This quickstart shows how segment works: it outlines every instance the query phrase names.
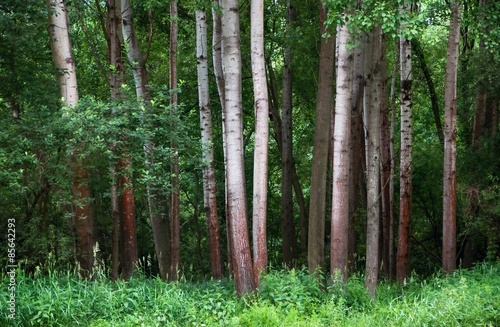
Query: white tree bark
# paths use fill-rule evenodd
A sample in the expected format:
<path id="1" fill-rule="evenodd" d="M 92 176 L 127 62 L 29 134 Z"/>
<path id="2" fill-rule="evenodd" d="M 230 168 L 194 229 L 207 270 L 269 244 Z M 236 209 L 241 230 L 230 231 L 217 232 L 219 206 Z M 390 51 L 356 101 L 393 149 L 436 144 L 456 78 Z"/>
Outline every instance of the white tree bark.
<path id="1" fill-rule="evenodd" d="M 223 270 L 220 249 L 220 239 L 216 197 L 213 141 L 212 130 L 212 122 L 209 93 L 208 65 L 207 48 L 207 33 L 206 14 L 204 10 L 197 10 L 196 13 L 197 67 L 198 79 L 198 89 L 200 113 L 200 123 L 202 142 L 203 178 L 204 208 L 206 216 L 209 245 L 210 258 L 212 273 L 212 278 L 222 278 Z"/>
<path id="2" fill-rule="evenodd" d="M 255 289 L 255 285 L 248 232 L 247 211 L 244 166 L 242 93 L 241 70 L 240 32 L 239 23 L 239 11 L 238 0 L 223 0 L 222 5 L 222 65 L 225 83 L 225 125 L 227 160 L 227 197 L 230 220 L 230 240 L 233 250 L 234 274 L 237 294 L 245 294 Z"/>
<path id="3" fill-rule="evenodd" d="M 251 5 L 251 50 L 252 72 L 254 95 L 255 131 L 253 194 L 253 225 L 254 275 L 256 282 L 258 282 L 260 273 L 267 268 L 267 260 L 266 229 L 267 199 L 268 167 L 268 151 L 269 129 L 268 125 L 269 107 L 268 91 L 265 66 L 264 47 L 264 0 L 252 0 Z"/>
<path id="4" fill-rule="evenodd" d="M 338 59 L 336 96 L 335 111 L 334 144 L 333 163 L 334 167 L 333 178 L 331 234 L 331 273 L 333 278 L 336 274 L 340 273 L 343 279 L 347 280 L 348 248 L 349 196 L 349 171 L 351 151 L 350 147 L 351 139 L 351 126 L 353 71 L 353 56 L 348 44 L 350 37 L 348 26 L 344 25 L 338 29 Z"/>

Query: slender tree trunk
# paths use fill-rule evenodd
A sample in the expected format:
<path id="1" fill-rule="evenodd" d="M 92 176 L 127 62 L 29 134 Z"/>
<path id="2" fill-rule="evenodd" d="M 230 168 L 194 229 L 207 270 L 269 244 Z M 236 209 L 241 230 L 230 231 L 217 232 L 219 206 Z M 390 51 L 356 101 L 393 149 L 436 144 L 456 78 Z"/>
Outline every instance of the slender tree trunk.
<path id="1" fill-rule="evenodd" d="M 397 273 L 397 280 L 402 283 L 407 276 L 409 261 L 409 250 L 411 217 L 412 189 L 412 149 L 413 145 L 412 140 L 413 131 L 412 120 L 412 76 L 411 71 L 412 67 L 411 60 L 411 41 L 401 36 L 400 41 L 400 60 L 401 64 L 400 68 L 401 126 L 400 165 L 400 212 L 398 234 Z M 401 11 L 408 10 L 408 1 L 405 1 Z M 403 31 L 406 27 L 402 24 L 401 28 Z"/>
<path id="2" fill-rule="evenodd" d="M 362 179 L 364 178 L 364 171 L 363 167 L 364 157 L 364 141 L 363 118 L 363 107 L 362 100 L 364 91 L 363 48 L 359 46 L 354 49 L 353 70 L 352 107 L 351 132 L 351 157 L 349 183 L 349 190 L 350 194 L 349 205 L 349 230 L 348 267 L 350 272 L 355 271 L 355 257 L 357 249 L 357 242 L 358 236 L 356 230 L 356 218 L 359 206 L 359 197 Z"/>
<path id="3" fill-rule="evenodd" d="M 202 143 L 202 159 L 205 164 L 203 168 L 203 181 L 204 209 L 206 217 L 211 268 L 211 274 L 213 278 L 218 279 L 222 278 L 223 274 L 222 258 L 220 248 L 220 235 L 217 208 L 215 175 L 211 112 L 209 94 L 207 42 L 206 14 L 204 10 L 197 10 L 196 15 L 197 57 L 198 89 L 200 113 L 200 123 Z"/>
<path id="4" fill-rule="evenodd" d="M 382 38 L 380 65 L 380 78 L 382 82 L 382 86 L 380 98 L 380 138 L 381 148 L 380 152 L 381 168 L 381 207 L 382 237 L 381 257 L 383 273 L 387 279 L 390 275 L 390 248 L 393 246 L 390 240 L 390 236 L 392 227 L 392 220 L 391 185 L 391 172 L 390 135 L 389 108 L 387 84 L 387 76 L 386 43 L 385 38 Z"/>
<path id="5" fill-rule="evenodd" d="M 213 57 L 214 73 L 216 81 L 220 102 L 222 113 L 222 125 L 225 178 L 225 204 L 226 226 L 227 252 L 227 258 L 229 273 L 232 274 L 234 265 L 234 258 L 232 251 L 231 227 L 230 225 L 231 221 L 230 212 L 228 204 L 227 165 L 227 143 L 225 129 L 225 82 L 222 65 L 222 19 L 218 12 L 222 5 L 222 0 L 214 0 L 212 12 L 213 20 L 213 38 L 212 42 L 213 48 Z"/>
<path id="6" fill-rule="evenodd" d="M 222 0 L 222 7 L 222 61 L 225 84 L 225 122 L 227 161 L 227 199 L 230 218 L 230 241 L 232 248 L 234 266 L 233 267 L 236 289 L 239 296 L 255 290 L 255 284 L 248 232 L 247 211 L 244 168 L 243 125 L 241 69 L 240 30 L 239 25 L 239 6 L 237 0 Z"/>
<path id="7" fill-rule="evenodd" d="M 179 167 L 179 158 L 177 140 L 174 131 L 174 136 L 171 142 L 171 146 L 173 154 L 171 168 L 171 184 L 172 188 L 171 201 L 171 263 L 169 279 L 173 280 L 177 280 L 180 267 L 180 212 Z M 178 17 L 177 0 L 172 0 L 170 3 L 170 75 L 169 79 L 170 83 L 171 97 L 170 101 L 171 107 L 171 113 L 173 117 L 172 129 L 177 131 L 177 107 L 178 103 L 177 82 L 177 61 Z"/>
<path id="8" fill-rule="evenodd" d="M 121 0 L 122 26 L 123 39 L 126 46 L 128 59 L 132 68 L 137 98 L 145 103 L 146 108 L 149 108 L 147 101 L 149 100 L 149 91 L 147 87 L 147 73 L 145 67 L 145 62 L 135 33 L 133 21 L 133 15 L 130 0 Z M 170 245 L 170 233 L 168 219 L 161 212 L 159 201 L 159 195 L 154 185 L 149 182 L 147 186 L 148 204 L 148 211 L 152 227 L 154 243 L 160 271 L 160 277 L 164 280 L 166 279 L 169 271 Z M 153 140 L 146 139 L 143 146 L 146 159 L 146 169 L 150 170 L 153 165 L 154 147 Z M 136 230 L 128 230 L 129 233 L 133 233 L 135 238 Z M 123 254 L 131 260 L 137 261 L 137 259 Z M 131 274 L 128 272 L 121 272 L 125 275 Z M 130 248 L 132 254 L 135 251 Z"/>
<path id="9" fill-rule="evenodd" d="M 288 267 L 292 266 L 294 262 L 298 258 L 296 237 L 295 236 L 295 226 L 293 212 L 293 177 L 292 179 L 293 164 L 292 119 L 292 49 L 289 43 L 285 49 L 283 73 L 282 108 L 282 145 L 281 149 L 282 167 L 282 187 L 281 210 L 282 246 L 284 264 Z M 294 9 L 292 6 L 292 0 L 287 0 L 287 42 L 290 42 L 290 30 L 294 20 Z"/>
<path id="10" fill-rule="evenodd" d="M 365 110 L 367 110 L 367 115 L 365 125 L 367 126 L 366 135 L 367 159 L 367 231 L 366 252 L 366 270 L 365 285 L 369 293 L 375 297 L 378 280 L 379 265 L 380 223 L 380 200 L 379 202 L 380 183 L 380 108 L 382 92 L 382 83 L 386 83 L 381 78 L 381 60 L 383 44 L 382 43 L 382 30 L 380 26 L 375 26 L 370 34 L 371 42 L 369 49 L 371 53 L 370 71 L 372 76 L 372 83 L 371 88 L 365 88 L 371 93 L 370 102 Z"/>
<path id="11" fill-rule="evenodd" d="M 353 73 L 353 55 L 351 50 L 349 50 L 348 44 L 350 37 L 348 26 L 344 25 L 338 29 L 338 59 L 336 97 L 335 110 L 334 145 L 333 162 L 334 167 L 333 172 L 332 210 L 331 227 L 331 274 L 334 279 L 336 274 L 340 274 L 343 280 L 347 280 L 348 253 L 349 202 L 349 171 L 350 157 L 351 127 L 352 99 Z"/>
<path id="12" fill-rule="evenodd" d="M 396 252 L 394 246 L 395 241 L 394 238 L 394 183 L 395 157 L 394 141 L 395 133 L 396 111 L 396 77 L 398 65 L 398 60 L 399 56 L 397 51 L 393 68 L 391 84 L 390 99 L 391 97 L 391 111 L 390 134 L 390 142 L 389 146 L 390 156 L 390 177 L 389 186 L 390 190 L 389 192 L 390 202 L 389 209 L 390 213 L 389 232 L 389 268 L 390 270 L 389 279 L 394 281 L 396 274 Z"/>
<path id="13" fill-rule="evenodd" d="M 460 25 L 461 5 L 454 0 L 451 1 L 451 12 L 452 12 L 447 52 L 447 56 L 445 86 L 445 106 L 444 147 L 443 189 L 443 237 L 442 260 L 443 270 L 447 273 L 452 273 L 456 268 L 456 235 L 457 231 L 456 220 L 456 132 L 457 134 L 456 117 L 457 113 L 456 102 L 457 73 L 460 35 Z"/>
<path id="14" fill-rule="evenodd" d="M 296 198 L 299 209 L 300 225 L 300 233 L 301 251 L 305 256 L 307 253 L 308 219 L 307 213 L 308 213 L 305 200 L 295 166 L 295 162 L 292 151 L 291 164 L 291 174 L 290 178 Z M 267 66 L 269 81 L 268 85 L 270 89 L 270 110 L 272 114 L 275 130 L 275 136 L 280 154 L 283 155 L 283 151 L 284 143 L 283 139 L 284 135 L 283 126 L 277 107 L 279 102 L 277 98 L 278 89 L 274 72 L 268 59 Z M 290 248 L 296 248 L 295 227 L 287 226 L 286 229 L 287 236 L 283 235 L 283 239 L 287 238 L 295 243 L 295 245 L 292 244 Z M 283 91 L 283 97 L 285 97 L 285 91 Z M 291 236 L 293 230 L 293 240 Z M 283 90 L 287 89 L 284 85 Z M 285 160 L 282 156 L 282 162 Z M 292 121 L 290 116 L 290 118 L 290 124 Z M 293 222 L 290 219 L 290 224 Z M 283 186 L 284 181 L 282 181 Z"/>
<path id="15" fill-rule="evenodd" d="M 94 220 L 92 210 L 91 196 L 90 187 L 88 183 L 89 173 L 79 156 L 75 148 L 70 160 L 73 177 L 71 189 L 73 200 L 73 211 L 72 226 L 74 234 L 74 247 L 76 259 L 79 265 L 80 271 L 83 277 L 90 277 L 94 261 L 93 248 L 95 244 L 94 233 Z M 49 33 L 51 41 L 52 55 L 55 67 L 58 71 L 57 77 L 60 89 L 60 95 L 64 100 L 64 104 L 71 109 L 78 105 L 79 99 L 75 64 L 73 58 L 68 26 L 69 26 L 67 10 L 65 3 L 61 0 L 47 0 L 46 3 L 49 10 Z"/>
<path id="16" fill-rule="evenodd" d="M 252 0 L 251 5 L 251 48 L 252 76 L 254 88 L 255 132 L 254 165 L 253 188 L 253 240 L 254 260 L 253 264 L 254 272 L 254 276 L 257 286 L 259 283 L 259 275 L 267 268 L 267 254 L 266 233 L 268 166 L 268 151 L 269 129 L 268 123 L 269 111 L 269 103 L 265 64 L 264 47 L 264 0 Z"/>
<path id="17" fill-rule="evenodd" d="M 327 31 L 326 21 L 327 11 L 324 1 L 320 0 L 320 24 L 321 38 L 317 97 L 313 157 L 312 163 L 311 188 L 309 216 L 308 259 L 308 267 L 311 274 L 316 272 L 318 268 L 325 269 L 324 247 L 325 229 L 326 193 L 326 185 L 328 166 L 328 157 L 330 134 L 330 126 L 333 109 L 333 88 L 334 70 L 335 42 L 333 37 L 322 37 Z"/>

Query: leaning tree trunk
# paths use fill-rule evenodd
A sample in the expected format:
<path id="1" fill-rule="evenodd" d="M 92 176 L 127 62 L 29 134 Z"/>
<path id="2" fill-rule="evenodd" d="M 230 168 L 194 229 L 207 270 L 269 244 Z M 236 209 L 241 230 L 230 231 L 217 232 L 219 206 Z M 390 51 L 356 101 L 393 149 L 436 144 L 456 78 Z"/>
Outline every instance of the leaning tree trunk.
<path id="1" fill-rule="evenodd" d="M 252 72 L 254 94 L 255 130 L 254 165 L 253 188 L 253 240 L 254 260 L 253 264 L 254 276 L 257 286 L 259 283 L 259 275 L 267 268 L 266 220 L 267 208 L 268 159 L 268 150 L 269 128 L 268 124 L 269 108 L 269 104 L 267 83 L 265 66 L 264 45 L 264 0 L 252 0 L 251 5 L 251 50 Z"/>
<path id="2" fill-rule="evenodd" d="M 412 189 L 412 137 L 413 133 L 412 118 L 412 76 L 411 71 L 412 67 L 411 60 L 411 41 L 404 37 L 400 37 L 400 78 L 401 126 L 400 157 L 400 212 L 398 234 L 397 269 L 396 278 L 400 283 L 406 278 L 409 264 L 409 247 L 410 237 L 411 215 Z M 401 11 L 408 10 L 408 1 L 405 1 Z M 402 24 L 401 28 L 403 32 L 406 27 Z"/>
<path id="3" fill-rule="evenodd" d="M 313 157 L 312 163 L 311 188 L 309 214 L 308 260 L 308 267 L 311 274 L 315 273 L 317 269 L 325 269 L 325 263 L 324 252 L 325 224 L 326 198 L 326 186 L 328 166 L 328 157 L 330 133 L 330 126 L 333 109 L 333 90 L 335 49 L 333 37 L 322 37 L 321 38 L 317 97 Z M 322 36 L 327 32 L 326 18 L 327 16 L 326 2 L 321 0 L 320 3 L 320 30 Z"/>
<path id="4" fill-rule="evenodd" d="M 206 218 L 211 268 L 211 274 L 213 278 L 218 279 L 222 278 L 223 274 L 222 258 L 220 248 L 220 235 L 217 208 L 215 175 L 213 142 L 212 129 L 212 122 L 209 93 L 208 67 L 207 46 L 207 33 L 206 14 L 204 10 L 196 10 L 196 17 L 197 64 L 199 105 L 200 109 L 200 123 L 202 142 L 202 159 L 204 163 L 203 172 L 203 181 L 204 209 Z"/>
<path id="5" fill-rule="evenodd" d="M 76 149 L 74 149 L 70 161 L 73 176 L 71 188 L 73 200 L 73 211 L 72 226 L 74 234 L 74 246 L 75 256 L 78 263 L 82 276 L 87 277 L 91 276 L 94 260 L 93 248 L 95 244 L 94 233 L 94 220 L 92 210 L 90 186 L 88 183 L 89 177 L 89 172 L 84 166 L 84 162 L 80 159 Z M 60 89 L 60 95 L 63 100 L 65 105 L 71 109 L 78 105 L 79 97 L 75 64 L 73 58 L 69 33 L 68 28 L 69 23 L 68 18 L 67 8 L 64 1 L 60 0 L 47 0 L 47 4 L 49 11 L 49 32 L 51 41 L 52 55 L 55 67 L 58 71 L 57 76 Z"/>
<path id="6" fill-rule="evenodd" d="M 230 221 L 230 243 L 232 247 L 233 260 L 234 264 L 233 268 L 236 290 L 239 295 L 247 294 L 255 289 L 255 284 L 248 231 L 246 195 L 245 184 L 243 142 L 243 123 L 241 69 L 240 30 L 239 25 L 238 0 L 222 0 L 222 61 L 225 84 L 225 118 L 224 122 L 226 139 L 227 163 L 227 198 Z"/>
<path id="7" fill-rule="evenodd" d="M 442 264 L 443 270 L 447 273 L 452 273 L 456 268 L 456 232 L 457 232 L 456 219 L 456 128 L 457 111 L 456 104 L 456 96 L 458 57 L 460 34 L 460 24 L 461 6 L 454 0 L 452 0 L 451 5 L 452 12 L 447 50 L 447 55 L 445 85 L 445 105 L 444 148 L 443 189 L 443 234 L 442 257 Z"/>
<path id="8" fill-rule="evenodd" d="M 342 25 L 338 30 L 338 61 L 335 112 L 334 141 L 333 164 L 333 179 L 331 233 L 331 275 L 334 279 L 336 274 L 340 274 L 343 280 L 347 280 L 348 252 L 349 202 L 349 172 L 350 158 L 351 128 L 353 72 L 353 55 L 349 47 L 350 34 L 347 25 Z"/>

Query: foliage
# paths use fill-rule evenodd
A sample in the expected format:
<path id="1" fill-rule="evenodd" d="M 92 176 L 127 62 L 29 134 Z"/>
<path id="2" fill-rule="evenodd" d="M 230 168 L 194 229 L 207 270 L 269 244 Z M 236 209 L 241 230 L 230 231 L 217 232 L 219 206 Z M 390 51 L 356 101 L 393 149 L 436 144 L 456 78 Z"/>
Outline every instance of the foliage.
<path id="1" fill-rule="evenodd" d="M 341 288 L 334 287 L 323 293 L 305 271 L 272 271 L 266 276 L 260 289 L 254 294 L 242 299 L 236 296 L 232 281 L 183 282 L 169 283 L 140 276 L 127 282 L 108 282 L 103 272 L 93 281 L 82 281 L 70 272 L 60 273 L 43 267 L 31 278 L 18 269 L 16 279 L 16 321 L 8 321 L 5 311 L 0 317 L 0 325 L 23 326 L 243 326 L 422 326 L 494 326 L 500 324 L 500 264 L 494 265 L 481 265 L 471 270 L 461 270 L 450 276 L 423 279 L 414 276 L 403 285 L 383 284 L 379 286 L 377 298 L 373 299 L 365 293 L 362 278 L 354 278 Z M 0 301 L 5 304 L 9 295 L 5 286 L 0 291 Z M 8 285 L 8 276 L 2 275 L 2 285 Z"/>

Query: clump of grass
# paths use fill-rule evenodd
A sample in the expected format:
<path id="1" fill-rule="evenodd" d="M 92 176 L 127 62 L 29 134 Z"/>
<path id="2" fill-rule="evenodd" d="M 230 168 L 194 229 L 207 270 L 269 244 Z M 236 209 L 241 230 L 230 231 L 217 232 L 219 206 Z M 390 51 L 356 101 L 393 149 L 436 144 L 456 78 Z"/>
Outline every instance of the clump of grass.
<path id="1" fill-rule="evenodd" d="M 473 270 L 459 270 L 455 274 L 444 277 L 437 276 L 426 280 L 412 278 L 404 285 L 385 283 L 378 287 L 378 296 L 373 300 L 364 290 L 363 276 L 355 276 L 343 285 L 334 285 L 325 292 L 320 284 L 304 270 L 278 271 L 272 270 L 264 277 L 259 290 L 250 296 L 240 299 L 236 294 L 231 280 L 216 281 L 167 283 L 140 275 L 129 281 L 111 282 L 104 278 L 92 280 L 82 280 L 73 272 L 61 272 L 39 273 L 28 277 L 19 269 L 16 278 L 16 320 L 8 320 L 5 310 L 0 313 L 0 326 L 91 326 L 95 327 L 116 326 L 321 326 L 500 326 L 500 265 L 481 265 Z M 0 289 L 0 301 L 5 304 L 10 296 L 6 286 Z M 8 285 L 8 276 L 1 275 L 1 285 Z"/>

